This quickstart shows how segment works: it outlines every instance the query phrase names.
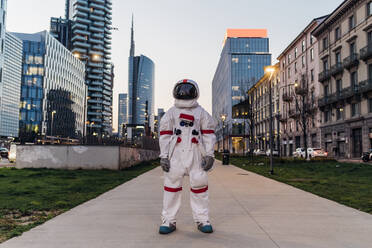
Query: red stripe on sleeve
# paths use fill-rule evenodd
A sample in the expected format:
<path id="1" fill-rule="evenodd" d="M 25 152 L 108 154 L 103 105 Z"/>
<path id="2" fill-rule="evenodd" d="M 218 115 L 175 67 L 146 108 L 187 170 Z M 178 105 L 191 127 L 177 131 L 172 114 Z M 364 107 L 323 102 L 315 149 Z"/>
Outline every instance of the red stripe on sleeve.
<path id="1" fill-rule="evenodd" d="M 173 135 L 173 131 L 172 131 L 166 130 L 168 131 L 160 131 L 160 135 Z"/>
<path id="2" fill-rule="evenodd" d="M 214 130 L 201 130 L 201 133 L 204 134 L 211 134 L 215 133 Z"/>
<path id="3" fill-rule="evenodd" d="M 204 187 L 206 188 L 196 189 L 192 189 L 191 187 L 191 192 L 195 193 L 196 194 L 203 193 L 207 191 L 208 190 L 208 186 Z"/>
<path id="4" fill-rule="evenodd" d="M 182 187 L 178 188 L 173 188 L 165 186 L 164 185 L 164 190 L 170 192 L 176 193 L 177 192 L 182 191 Z"/>

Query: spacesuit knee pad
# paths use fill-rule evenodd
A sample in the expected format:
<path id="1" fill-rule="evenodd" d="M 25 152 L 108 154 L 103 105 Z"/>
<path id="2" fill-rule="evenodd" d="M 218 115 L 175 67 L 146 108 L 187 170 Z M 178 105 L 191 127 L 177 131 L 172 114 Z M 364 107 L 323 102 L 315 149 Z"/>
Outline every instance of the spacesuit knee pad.
<path id="1" fill-rule="evenodd" d="M 208 186 L 208 180 L 207 173 L 206 173 L 203 171 L 196 173 L 192 173 L 190 176 L 190 184 L 191 188 L 195 189 L 202 188 Z"/>

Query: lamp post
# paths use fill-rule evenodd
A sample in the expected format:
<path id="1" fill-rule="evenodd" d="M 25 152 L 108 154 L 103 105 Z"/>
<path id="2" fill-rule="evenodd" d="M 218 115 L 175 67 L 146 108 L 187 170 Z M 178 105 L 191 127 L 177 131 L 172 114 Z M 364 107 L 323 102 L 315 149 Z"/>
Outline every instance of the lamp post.
<path id="1" fill-rule="evenodd" d="M 274 174 L 273 165 L 273 121 L 272 97 L 272 79 L 273 75 L 276 70 L 275 67 L 269 66 L 265 68 L 265 73 L 271 74 L 268 81 L 269 87 L 269 115 L 270 113 L 269 120 L 269 137 L 270 155 L 270 174 L 272 175 Z"/>
<path id="2" fill-rule="evenodd" d="M 224 132 L 225 126 L 226 114 L 221 114 L 222 126 L 222 138 L 223 150 L 224 153 L 225 149 L 225 143 L 224 139 L 225 135 Z"/>
<path id="3" fill-rule="evenodd" d="M 52 114 L 51 127 L 51 135 L 53 138 L 53 130 L 54 120 L 54 116 L 56 113 L 56 112 L 54 109 L 51 114 Z"/>

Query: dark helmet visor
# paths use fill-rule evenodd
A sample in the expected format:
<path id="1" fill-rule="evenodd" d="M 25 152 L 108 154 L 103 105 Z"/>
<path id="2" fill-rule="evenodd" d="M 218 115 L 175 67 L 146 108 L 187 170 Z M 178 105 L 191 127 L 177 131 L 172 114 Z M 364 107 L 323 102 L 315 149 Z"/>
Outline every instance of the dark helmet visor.
<path id="1" fill-rule="evenodd" d="M 191 100 L 197 98 L 197 90 L 195 86 L 193 84 L 189 83 L 180 83 L 174 88 L 173 95 L 175 99 L 186 100 Z"/>

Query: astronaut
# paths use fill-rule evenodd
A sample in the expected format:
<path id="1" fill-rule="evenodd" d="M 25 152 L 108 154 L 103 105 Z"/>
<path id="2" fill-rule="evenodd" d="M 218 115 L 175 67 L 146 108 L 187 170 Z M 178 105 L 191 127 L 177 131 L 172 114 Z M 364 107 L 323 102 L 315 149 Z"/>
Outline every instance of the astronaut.
<path id="1" fill-rule="evenodd" d="M 160 161 L 164 174 L 164 192 L 162 216 L 162 223 L 159 230 L 159 234 L 168 234 L 176 230 L 176 216 L 181 204 L 181 197 L 183 176 L 188 175 L 190 180 L 190 199 L 193 217 L 198 229 L 204 233 L 212 233 L 213 229 L 209 221 L 208 194 L 208 179 L 207 172 L 212 169 L 214 161 L 214 146 L 216 139 L 214 132 L 215 126 L 214 121 L 207 111 L 200 106 L 197 101 L 200 95 L 197 83 L 187 78 L 176 83 L 173 92 L 173 96 L 175 100 L 174 106 L 168 110 L 161 120 L 160 125 Z"/>

